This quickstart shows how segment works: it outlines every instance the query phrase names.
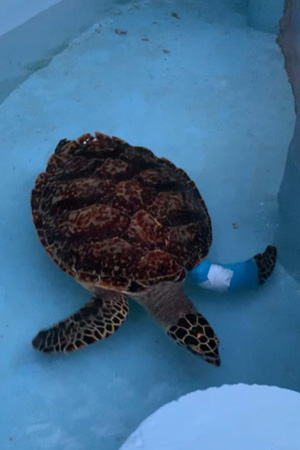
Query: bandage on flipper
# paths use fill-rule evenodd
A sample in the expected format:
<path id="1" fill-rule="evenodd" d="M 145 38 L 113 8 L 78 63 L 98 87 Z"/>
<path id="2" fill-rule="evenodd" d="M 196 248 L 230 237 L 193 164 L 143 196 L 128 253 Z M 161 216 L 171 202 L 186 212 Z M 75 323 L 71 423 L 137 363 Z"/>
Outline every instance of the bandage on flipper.
<path id="1" fill-rule="evenodd" d="M 253 257 L 249 260 L 237 263 L 229 264 L 220 264 L 212 263 L 206 260 L 201 263 L 192 269 L 189 275 L 200 287 L 221 292 L 229 290 L 251 289 L 259 286 L 258 271 L 258 267 Z"/>

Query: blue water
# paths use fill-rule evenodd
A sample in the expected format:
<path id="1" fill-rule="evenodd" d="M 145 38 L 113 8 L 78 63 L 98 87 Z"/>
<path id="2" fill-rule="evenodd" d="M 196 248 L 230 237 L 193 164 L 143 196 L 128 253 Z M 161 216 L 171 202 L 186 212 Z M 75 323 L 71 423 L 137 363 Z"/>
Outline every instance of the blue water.
<path id="1" fill-rule="evenodd" d="M 38 330 L 74 312 L 89 299 L 89 294 L 55 266 L 38 241 L 31 219 L 29 197 L 37 174 L 42 171 L 58 140 L 77 137 L 84 132 L 96 130 L 121 137 L 132 144 L 146 146 L 185 169 L 200 189 L 212 216 L 214 240 L 210 255 L 212 260 L 228 263 L 249 258 L 272 243 L 277 224 L 277 193 L 294 124 L 293 99 L 283 66 L 283 58 L 275 42 L 275 36 L 247 27 L 246 16 L 224 1 L 151 1 L 118 8 L 120 13 L 107 17 L 75 40 L 46 67 L 33 74 L 9 96 L 0 107 L 1 167 L 0 259 L 0 348 L 1 397 L 0 450 L 86 450 L 116 450 L 137 425 L 159 406 L 193 390 L 235 382 L 267 384 L 299 390 L 300 295 L 299 285 L 279 265 L 269 282 L 259 290 L 240 293 L 215 294 L 203 291 L 190 281 L 186 285 L 186 290 L 201 312 L 209 319 L 221 340 L 222 367 L 216 369 L 173 344 L 139 306 L 131 302 L 129 318 L 114 336 L 75 354 L 55 356 L 39 354 L 31 348 L 31 340 Z M 127 34 L 117 35 L 115 29 L 126 30 Z"/>

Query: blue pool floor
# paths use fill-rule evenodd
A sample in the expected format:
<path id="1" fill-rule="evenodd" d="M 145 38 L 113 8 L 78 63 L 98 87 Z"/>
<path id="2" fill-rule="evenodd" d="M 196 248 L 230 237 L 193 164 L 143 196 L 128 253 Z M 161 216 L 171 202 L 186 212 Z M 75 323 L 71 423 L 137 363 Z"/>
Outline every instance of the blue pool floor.
<path id="1" fill-rule="evenodd" d="M 39 354 L 31 348 L 31 340 L 37 331 L 74 312 L 89 299 L 89 294 L 56 267 L 38 241 L 31 219 L 29 197 L 37 174 L 42 171 L 58 140 L 62 138 L 74 138 L 85 132 L 99 131 L 119 136 L 132 144 L 146 146 L 185 169 L 198 186 L 212 216 L 214 239 L 210 257 L 223 263 L 248 258 L 272 242 L 277 225 L 277 193 L 294 124 L 293 99 L 283 66 L 283 58 L 275 42 L 275 36 L 248 28 L 245 17 L 217 0 L 183 2 L 179 0 L 164 2 L 154 0 L 119 8 L 113 16 L 107 17 L 75 40 L 46 67 L 34 73 L 0 105 L 1 177 L 0 230 L 1 234 L 0 311 L 0 395 L 1 401 L 0 448 L 24 450 L 116 450 L 137 425 L 158 407 L 190 391 L 239 382 L 275 385 L 299 391 L 300 289 L 279 264 L 269 282 L 257 291 L 221 295 L 202 291 L 190 282 L 186 282 L 186 291 L 202 313 L 208 318 L 219 335 L 222 366 L 216 369 L 172 343 L 139 306 L 131 302 L 129 318 L 117 333 L 109 339 L 73 354 L 56 356 Z M 115 29 L 126 31 L 128 34 L 116 34 Z"/>

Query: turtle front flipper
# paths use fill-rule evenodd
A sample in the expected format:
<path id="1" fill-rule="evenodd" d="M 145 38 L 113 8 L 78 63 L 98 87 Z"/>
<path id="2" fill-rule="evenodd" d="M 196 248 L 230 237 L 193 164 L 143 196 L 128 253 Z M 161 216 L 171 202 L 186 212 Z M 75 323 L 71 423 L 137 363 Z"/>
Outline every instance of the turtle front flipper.
<path id="1" fill-rule="evenodd" d="M 174 339 L 179 346 L 184 346 L 193 353 L 202 357 L 206 361 L 216 366 L 220 366 L 220 359 L 218 349 L 219 341 L 208 321 L 199 313 L 190 313 L 178 319 L 178 322 L 170 327 L 167 332 L 168 336 Z"/>
<path id="2" fill-rule="evenodd" d="M 261 253 L 257 254 L 253 257 L 258 269 L 258 281 L 260 285 L 263 284 L 273 271 L 276 263 L 277 257 L 277 250 L 275 246 L 268 245 L 263 253 Z"/>
<path id="3" fill-rule="evenodd" d="M 268 245 L 263 253 L 260 253 L 245 261 L 229 264 L 224 264 L 212 263 L 206 259 L 191 270 L 190 275 L 191 277 L 200 287 L 221 292 L 229 290 L 236 290 L 256 288 L 267 280 L 273 271 L 276 264 L 277 256 L 277 251 L 276 247 Z"/>
<path id="4" fill-rule="evenodd" d="M 113 296 L 106 296 L 104 301 L 102 298 L 93 298 L 82 308 L 77 312 L 64 320 L 59 322 L 49 329 L 41 330 L 32 341 L 33 347 L 40 351 L 47 353 L 75 351 L 86 345 L 93 343 L 108 337 L 116 331 L 126 318 L 128 314 L 128 303 L 125 295 L 113 293 Z"/>

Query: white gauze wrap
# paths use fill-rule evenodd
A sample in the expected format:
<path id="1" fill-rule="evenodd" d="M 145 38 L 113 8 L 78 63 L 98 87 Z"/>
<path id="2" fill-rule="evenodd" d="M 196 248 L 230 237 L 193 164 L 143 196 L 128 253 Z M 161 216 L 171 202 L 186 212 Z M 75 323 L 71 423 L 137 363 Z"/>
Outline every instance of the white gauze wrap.
<path id="1" fill-rule="evenodd" d="M 199 285 L 203 288 L 215 290 L 220 292 L 225 291 L 229 288 L 231 280 L 233 276 L 234 272 L 231 270 L 215 264 L 211 264 L 207 276 L 208 279 L 204 282 Z"/>

